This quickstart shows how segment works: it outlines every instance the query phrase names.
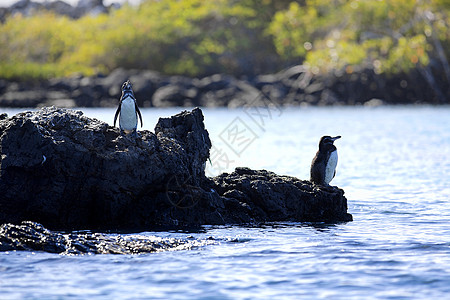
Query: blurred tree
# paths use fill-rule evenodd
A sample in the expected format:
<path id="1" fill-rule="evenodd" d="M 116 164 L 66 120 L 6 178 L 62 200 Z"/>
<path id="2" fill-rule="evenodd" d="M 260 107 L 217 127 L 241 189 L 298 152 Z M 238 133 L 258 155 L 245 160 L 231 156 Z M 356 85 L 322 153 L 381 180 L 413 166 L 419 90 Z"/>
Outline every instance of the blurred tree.
<path id="1" fill-rule="evenodd" d="M 287 10 L 277 12 L 268 29 L 273 38 L 278 54 L 285 59 L 296 59 L 307 64 L 317 73 L 343 69 L 352 70 L 364 68 L 373 68 L 376 73 L 392 73 L 405 72 L 412 68 L 428 66 L 431 57 L 439 57 L 442 63 L 448 65 L 449 49 L 442 45 L 448 45 L 449 37 L 448 0 L 422 1 L 396 0 L 363 0 L 339 1 L 307 0 L 303 6 L 293 2 Z"/>

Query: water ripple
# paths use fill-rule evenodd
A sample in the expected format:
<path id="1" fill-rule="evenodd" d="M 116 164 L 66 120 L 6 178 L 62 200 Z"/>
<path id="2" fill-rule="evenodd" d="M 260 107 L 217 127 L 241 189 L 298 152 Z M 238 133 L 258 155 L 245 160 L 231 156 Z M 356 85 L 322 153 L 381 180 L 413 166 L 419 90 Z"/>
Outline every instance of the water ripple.
<path id="1" fill-rule="evenodd" d="M 225 171 L 232 171 L 235 166 L 247 166 L 257 169 L 265 169 L 305 179 L 309 177 L 309 165 L 317 149 L 318 137 L 325 134 L 343 135 L 338 145 L 339 156 L 338 173 L 332 183 L 344 189 L 355 221 L 339 224 L 291 223 L 286 222 L 267 224 L 257 227 L 225 226 L 207 226 L 197 232 L 153 232 L 139 233 L 141 237 L 173 238 L 187 241 L 212 239 L 214 243 L 188 250 L 158 252 L 139 255 L 98 255 L 70 256 L 28 251 L 0 252 L 0 299 L 217 299 L 447 299 L 450 292 L 450 181 L 446 180 L 450 173 L 450 107 L 385 107 L 369 109 L 362 108 L 334 108 L 286 109 L 279 119 L 270 120 L 255 142 L 239 157 L 230 158 L 235 162 Z M 225 126 L 238 116 L 243 119 L 247 116 L 243 110 L 204 109 L 206 126 L 216 147 L 227 149 L 219 137 Z M 170 115 L 175 111 L 142 109 L 144 119 L 156 121 L 161 114 Z M 91 116 L 110 122 L 115 110 L 88 110 Z"/>

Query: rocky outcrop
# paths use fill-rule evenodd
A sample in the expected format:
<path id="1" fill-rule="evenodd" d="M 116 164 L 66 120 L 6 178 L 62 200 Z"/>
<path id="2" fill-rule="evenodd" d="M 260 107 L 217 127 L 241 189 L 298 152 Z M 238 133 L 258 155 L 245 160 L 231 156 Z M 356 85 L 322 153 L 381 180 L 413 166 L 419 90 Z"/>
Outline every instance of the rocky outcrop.
<path id="1" fill-rule="evenodd" d="M 344 191 L 336 187 L 327 187 L 312 184 L 310 181 L 302 180 L 289 176 L 281 176 L 265 170 L 252 170 L 248 168 L 238 168 L 231 174 L 224 173 L 212 179 L 213 182 L 212 187 L 217 191 L 219 195 L 227 199 L 230 211 L 237 209 L 245 210 L 250 219 L 254 219 L 262 221 L 267 220 L 287 221 L 334 222 L 337 220 L 344 221 L 352 221 L 352 216 L 347 211 L 347 201 L 344 195 Z"/>
<path id="2" fill-rule="evenodd" d="M 347 201 L 342 190 L 334 187 L 323 187 L 291 177 L 277 175 L 263 170 L 259 171 L 241 168 L 230 174 L 223 174 L 214 178 L 206 178 L 204 170 L 211 145 L 208 133 L 204 127 L 202 111 L 197 108 L 189 112 L 185 111 L 169 118 L 160 118 L 153 132 L 140 130 L 138 138 L 120 136 L 119 129 L 98 120 L 85 117 L 82 112 L 51 107 L 32 112 L 24 112 L 11 117 L 0 115 L 0 222 L 17 224 L 23 221 L 38 222 L 51 229 L 138 230 L 211 224 L 236 224 L 278 221 L 314 221 L 335 222 L 351 220 L 351 215 L 347 214 Z"/>
<path id="3" fill-rule="evenodd" d="M 170 205 L 166 198 L 173 182 L 181 182 L 197 187 L 204 178 L 203 166 L 209 155 L 210 142 L 208 132 L 204 129 L 202 112 L 198 109 L 180 114 L 168 119 L 161 118 L 156 126 L 155 132 L 141 131 L 138 140 L 120 136 L 118 129 L 98 120 L 87 118 L 79 111 L 51 108 L 45 108 L 36 112 L 27 112 L 8 118 L 3 115 L 0 125 L 0 144 L 1 154 L 0 179 L 0 223 L 9 222 L 17 223 L 23 220 L 34 220 L 52 228 L 100 228 L 139 227 L 160 222 L 170 223 L 170 217 L 166 219 L 153 218 L 150 213 L 158 214 L 159 203 Z"/>

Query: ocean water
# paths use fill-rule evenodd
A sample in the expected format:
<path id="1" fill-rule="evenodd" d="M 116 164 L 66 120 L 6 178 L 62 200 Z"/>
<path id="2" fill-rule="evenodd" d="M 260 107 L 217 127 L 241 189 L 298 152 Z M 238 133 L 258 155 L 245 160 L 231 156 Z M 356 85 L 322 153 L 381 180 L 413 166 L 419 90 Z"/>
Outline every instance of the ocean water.
<path id="1" fill-rule="evenodd" d="M 73 256 L 34 252 L 0 252 L 0 299 L 434 299 L 450 299 L 450 106 L 389 107 L 287 108 L 203 109 L 205 120 L 213 145 L 207 171 L 209 175 L 232 171 L 237 166 L 245 166 L 308 179 L 310 164 L 322 135 L 342 135 L 341 139 L 335 142 L 339 155 L 337 174 L 332 183 L 345 190 L 349 209 L 354 218 L 354 222 L 331 224 L 278 223 L 255 227 L 226 226 L 216 227 L 206 226 L 199 232 L 141 232 L 138 236 L 149 236 L 204 239 L 215 237 L 216 243 L 185 250 L 136 255 L 85 255 Z M 166 117 L 179 112 L 182 108 L 158 109 L 142 109 L 145 129 L 152 130 L 159 117 Z M 115 109 L 83 109 L 86 115 L 112 123 Z M 10 115 L 19 111 L 0 109 Z"/>

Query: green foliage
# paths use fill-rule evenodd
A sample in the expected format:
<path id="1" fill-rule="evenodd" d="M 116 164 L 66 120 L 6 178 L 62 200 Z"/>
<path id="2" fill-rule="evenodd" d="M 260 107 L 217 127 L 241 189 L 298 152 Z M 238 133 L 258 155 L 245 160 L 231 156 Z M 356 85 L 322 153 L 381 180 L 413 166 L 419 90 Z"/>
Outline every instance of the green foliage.
<path id="1" fill-rule="evenodd" d="M 359 68 L 372 68 L 378 73 L 396 73 L 427 65 L 432 58 L 438 57 L 436 45 L 441 45 L 447 60 L 450 56 L 449 15 L 450 5 L 448 0 L 411 1 L 405 0 L 307 0 L 300 1 L 282 0 L 213 0 L 209 1 L 193 0 L 147 0 L 137 7 L 127 5 L 106 15 L 88 16 L 75 20 L 45 12 L 29 17 L 17 15 L 9 17 L 0 27 L 0 78 L 47 78 L 78 73 L 89 75 L 108 72 L 118 67 L 152 69 L 168 74 L 180 74 L 197 76 L 219 72 L 231 73 L 235 75 L 277 71 L 287 65 L 304 63 L 317 73 L 343 70 L 350 72 Z"/>
<path id="2" fill-rule="evenodd" d="M 431 56 L 438 57 L 434 44 L 439 43 L 447 49 L 446 58 L 450 58 L 450 52 L 447 47 L 449 39 L 449 6 L 447 0 L 433 1 L 385 0 L 362 0 L 340 1 L 307 0 L 303 6 L 293 2 L 287 10 L 278 11 L 269 27 L 268 32 L 272 35 L 278 54 L 285 59 L 300 61 L 311 67 L 315 73 L 337 70 L 345 70 L 350 72 L 357 68 L 373 68 L 376 73 L 394 73 L 405 72 L 411 69 L 428 65 Z"/>
<path id="3" fill-rule="evenodd" d="M 0 68 L 0 76 L 4 78 L 24 78 L 31 79 L 48 78 L 56 76 L 63 76 L 75 73 L 90 75 L 101 71 L 100 67 L 90 65 L 95 53 L 99 52 L 100 45 L 95 43 L 95 39 L 90 35 L 88 30 L 84 30 L 78 26 L 74 26 L 76 22 L 67 18 L 48 13 L 42 13 L 28 18 L 18 15 L 9 18 L 0 28 Z"/>
<path id="4" fill-rule="evenodd" d="M 273 35 L 275 46 L 279 54 L 287 58 L 304 57 L 311 44 L 313 29 L 318 17 L 316 9 L 312 7 L 308 7 L 302 8 L 297 2 L 292 2 L 288 10 L 284 12 L 279 12 L 275 14 L 273 22 L 271 22 L 267 32 Z"/>

